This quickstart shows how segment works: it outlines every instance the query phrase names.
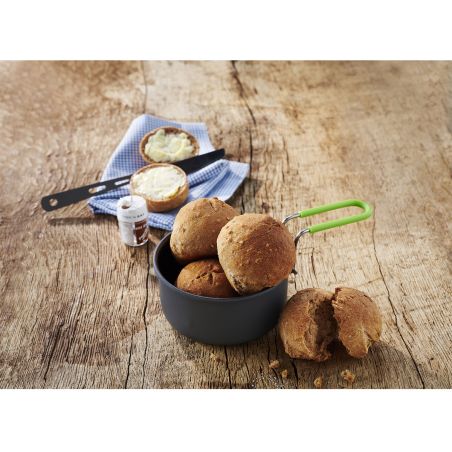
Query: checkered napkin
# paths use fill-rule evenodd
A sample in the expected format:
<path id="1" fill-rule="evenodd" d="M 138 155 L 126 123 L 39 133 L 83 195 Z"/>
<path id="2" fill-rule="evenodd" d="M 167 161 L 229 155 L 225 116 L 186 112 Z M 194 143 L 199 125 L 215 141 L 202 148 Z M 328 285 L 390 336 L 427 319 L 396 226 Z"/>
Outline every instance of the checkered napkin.
<path id="1" fill-rule="evenodd" d="M 132 173 L 141 167 L 147 164 L 142 158 L 139 152 L 139 144 L 143 136 L 148 132 L 158 127 L 165 126 L 171 126 L 183 129 L 192 134 L 199 142 L 201 154 L 215 150 L 208 137 L 206 125 L 202 123 L 178 123 L 147 115 L 142 115 L 134 120 L 120 143 L 110 159 L 103 173 L 101 180 L 108 180 Z M 187 202 L 203 197 L 217 197 L 224 201 L 230 198 L 248 174 L 249 170 L 248 164 L 224 160 L 220 160 L 194 173 L 188 175 L 190 190 Z M 87 202 L 95 214 L 107 214 L 116 215 L 116 206 L 118 199 L 129 194 L 128 185 L 92 198 Z M 171 231 L 178 209 L 163 213 L 149 213 L 148 224 L 153 227 Z"/>

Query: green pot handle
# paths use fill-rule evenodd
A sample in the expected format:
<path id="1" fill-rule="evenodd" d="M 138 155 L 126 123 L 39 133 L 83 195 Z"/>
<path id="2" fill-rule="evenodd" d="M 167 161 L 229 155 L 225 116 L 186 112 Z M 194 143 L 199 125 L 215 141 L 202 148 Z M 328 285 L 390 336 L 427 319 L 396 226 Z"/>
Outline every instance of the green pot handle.
<path id="1" fill-rule="evenodd" d="M 368 219 L 372 214 L 372 209 L 369 204 L 361 200 L 351 199 L 308 209 L 298 212 L 287 217 L 283 222 L 286 223 L 290 220 L 296 218 L 303 218 L 326 212 L 348 207 L 358 207 L 362 209 L 361 213 L 334 220 L 332 220 L 309 227 L 301 231 L 297 236 L 297 238 L 308 232 L 312 234 L 329 229 L 330 229 L 361 221 Z"/>

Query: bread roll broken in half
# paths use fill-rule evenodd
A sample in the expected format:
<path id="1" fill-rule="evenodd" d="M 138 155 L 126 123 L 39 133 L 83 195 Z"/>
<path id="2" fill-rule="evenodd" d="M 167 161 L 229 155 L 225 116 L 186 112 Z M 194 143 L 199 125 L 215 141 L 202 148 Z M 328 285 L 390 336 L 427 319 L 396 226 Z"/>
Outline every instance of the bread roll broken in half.
<path id="1" fill-rule="evenodd" d="M 286 353 L 293 358 L 299 358 L 317 361 L 324 361 L 332 357 L 328 346 L 335 340 L 339 340 L 345 347 L 349 355 L 358 358 L 362 358 L 367 355 L 369 347 L 380 339 L 382 328 L 382 318 L 377 305 L 363 292 L 351 288 L 339 287 L 334 293 L 314 288 L 307 289 L 297 292 L 287 303 L 280 317 L 278 328 Z"/>

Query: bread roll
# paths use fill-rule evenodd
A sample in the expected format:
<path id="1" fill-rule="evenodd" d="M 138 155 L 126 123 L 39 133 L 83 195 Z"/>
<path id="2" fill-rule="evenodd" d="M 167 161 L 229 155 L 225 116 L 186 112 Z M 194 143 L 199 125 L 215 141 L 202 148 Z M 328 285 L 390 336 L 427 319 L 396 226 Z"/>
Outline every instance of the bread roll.
<path id="1" fill-rule="evenodd" d="M 239 294 L 252 294 L 266 288 L 272 287 L 288 277 L 295 263 L 296 252 L 293 239 L 285 226 L 280 222 L 267 215 L 259 214 L 246 214 L 235 217 L 223 227 L 218 237 L 217 243 L 219 260 L 230 283 Z"/>
<path id="2" fill-rule="evenodd" d="M 130 183 L 130 190 L 131 194 L 141 196 L 146 200 L 147 206 L 149 212 L 165 212 L 176 208 L 185 202 L 189 192 L 188 180 L 184 171 L 176 165 L 159 163 L 160 164 L 152 164 L 141 168 L 132 175 Z"/>
<path id="3" fill-rule="evenodd" d="M 218 259 L 212 258 L 192 262 L 185 266 L 180 273 L 177 279 L 176 286 L 180 289 L 193 294 L 209 297 L 224 298 L 235 297 L 237 294 L 229 283 L 219 262 Z"/>
<path id="4" fill-rule="evenodd" d="M 202 198 L 191 202 L 182 207 L 175 219 L 170 240 L 170 246 L 174 256 L 180 262 L 185 263 L 196 260 L 217 255 L 217 238 L 220 231 L 225 224 L 238 214 L 236 210 L 224 202 L 216 198 Z"/>
<path id="5" fill-rule="evenodd" d="M 175 127 L 168 126 L 157 128 L 146 134 L 142 139 L 139 146 L 139 150 L 142 157 L 146 162 L 153 163 L 170 163 L 196 156 L 199 152 L 199 144 L 195 137 L 184 130 Z M 165 144 L 159 148 L 157 154 L 153 155 L 152 151 L 147 146 L 150 138 L 162 133 L 170 142 Z M 190 144 L 191 149 L 184 149 L 181 139 L 185 142 Z M 173 143 L 176 144 L 176 149 L 172 149 L 173 147 L 171 143 L 172 138 L 179 142 Z"/>
<path id="6" fill-rule="evenodd" d="M 300 291 L 293 296 L 286 305 L 279 320 L 279 331 L 286 353 L 293 358 L 299 358 L 323 361 L 330 358 L 331 354 L 327 348 L 330 343 L 337 338 L 341 341 L 350 355 L 359 359 L 366 355 L 370 346 L 380 338 L 382 327 L 382 319 L 377 305 L 365 294 L 355 289 L 341 287 L 336 289 L 334 294 L 320 289 L 307 289 Z"/>
<path id="7" fill-rule="evenodd" d="M 334 311 L 334 316 L 338 324 L 339 339 L 346 348 L 348 353 L 352 356 L 358 358 L 364 357 L 367 353 L 370 346 L 375 342 L 379 340 L 382 329 L 382 320 L 381 315 L 377 306 L 367 295 L 360 291 L 355 289 L 342 287 L 336 288 L 332 304 Z"/>
<path id="8" fill-rule="evenodd" d="M 287 303 L 281 315 L 278 326 L 280 336 L 286 353 L 293 358 L 300 358 L 319 362 L 324 361 L 330 358 L 331 354 L 328 348 L 329 344 L 333 341 L 337 334 L 336 327 L 336 323 L 333 317 L 333 309 L 331 303 L 334 293 L 320 289 L 311 288 L 297 292 Z"/>

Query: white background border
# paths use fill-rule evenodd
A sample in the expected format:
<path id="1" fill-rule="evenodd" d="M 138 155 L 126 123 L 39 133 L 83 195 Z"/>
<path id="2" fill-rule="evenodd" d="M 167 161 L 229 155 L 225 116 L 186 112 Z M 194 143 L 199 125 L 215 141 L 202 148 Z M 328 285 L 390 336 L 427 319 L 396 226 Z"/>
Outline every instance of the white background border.
<path id="1" fill-rule="evenodd" d="M 1 410 L 0 418 L 1 434 L 1 449 L 5 451 L 126 451 L 211 451 L 216 452 L 267 451 L 364 451 L 449 451 L 451 391 L 381 390 L 128 390 L 35 390 L 23 391 L 5 390 L 0 392 Z"/>
<path id="2" fill-rule="evenodd" d="M 229 0 L 225 1 L 187 0 L 123 0 L 67 0 L 63 1 L 47 0 L 13 0 L 0 2 L 0 58 L 5 59 L 446 59 L 451 57 L 451 32 L 452 2 L 445 0 L 380 0 L 376 1 L 354 0 Z"/>
<path id="3" fill-rule="evenodd" d="M 380 451 L 405 450 L 440 451 L 449 449 L 451 391 L 372 390 L 300 391 L 279 390 L 271 391 L 42 391 L 0 390 L 0 448 L 5 451 L 37 450 L 56 451 L 170 450 L 247 451 L 339 450 Z M 376 2 L 342 0 L 278 1 L 220 1 L 178 0 L 154 2 L 149 1 L 35 1 L 11 0 L 0 5 L 0 58 L 5 59 L 450 59 L 452 54 L 450 2 L 433 0 L 427 2 L 384 0 Z"/>

